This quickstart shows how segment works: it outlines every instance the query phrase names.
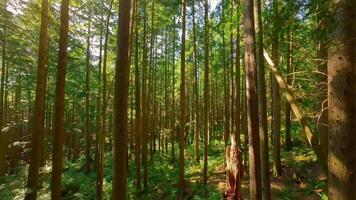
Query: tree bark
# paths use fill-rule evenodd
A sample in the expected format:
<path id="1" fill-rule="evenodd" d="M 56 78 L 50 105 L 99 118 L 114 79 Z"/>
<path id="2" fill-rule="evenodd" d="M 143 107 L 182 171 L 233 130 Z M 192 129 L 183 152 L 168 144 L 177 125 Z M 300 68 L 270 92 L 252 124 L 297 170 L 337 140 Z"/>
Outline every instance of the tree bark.
<path id="1" fill-rule="evenodd" d="M 199 70 L 197 62 L 197 52 L 196 35 L 196 31 L 195 12 L 195 0 L 193 0 L 192 10 L 193 20 L 193 42 L 194 62 L 194 92 L 195 118 L 195 159 L 198 164 L 200 159 L 199 152 L 199 148 L 200 130 L 200 123 L 199 104 Z"/>
<path id="2" fill-rule="evenodd" d="M 110 1 L 109 11 L 105 21 L 105 33 L 103 58 L 102 77 L 102 102 L 103 100 L 101 115 L 102 113 L 101 122 L 101 128 L 99 136 L 98 153 L 97 176 L 97 192 L 96 194 L 97 200 L 101 200 L 103 197 L 103 186 L 104 168 L 105 142 L 106 135 L 107 129 L 106 131 L 107 122 L 106 124 L 107 112 L 107 106 L 108 102 L 107 97 L 107 54 L 109 35 L 109 23 L 112 12 L 112 10 L 113 0 Z"/>
<path id="3" fill-rule="evenodd" d="M 52 159 L 52 190 L 51 197 L 53 200 L 57 200 L 61 199 L 61 180 L 62 168 L 63 150 L 64 128 L 64 111 L 65 83 L 67 63 L 68 32 L 69 20 L 69 0 L 62 0 L 61 8 L 60 27 L 59 49 L 58 56 L 57 78 L 56 87 L 55 108 L 54 121 L 53 123 L 54 127 L 53 138 L 55 138 L 53 146 Z"/>
<path id="4" fill-rule="evenodd" d="M 272 76 L 272 102 L 273 118 L 272 116 L 273 123 L 272 127 L 273 143 L 274 148 L 273 149 L 273 174 L 276 176 L 282 176 L 282 170 L 280 154 L 280 139 L 281 117 L 281 110 L 280 89 L 277 80 Z M 272 59 L 277 69 L 279 68 L 279 47 L 278 49 L 279 44 L 278 17 L 278 0 L 273 0 L 273 27 L 272 50 Z"/>
<path id="5" fill-rule="evenodd" d="M 115 85 L 114 116 L 115 123 L 114 124 L 114 159 L 113 168 L 112 199 L 123 200 L 127 198 L 127 153 L 128 117 L 127 111 L 128 109 L 128 99 L 129 77 L 130 72 L 129 59 L 129 37 L 130 15 L 131 0 L 120 0 L 119 11 L 118 44 L 117 58 L 116 62 L 115 77 Z"/>
<path id="6" fill-rule="evenodd" d="M 204 76 L 204 157 L 203 178 L 204 182 L 206 185 L 208 179 L 207 175 L 208 169 L 208 146 L 209 138 L 208 138 L 210 130 L 209 115 L 210 117 L 210 95 L 209 74 L 209 7 L 208 0 L 205 0 L 204 9 L 204 29 L 205 33 L 204 44 L 204 63 L 205 67 Z"/>
<path id="7" fill-rule="evenodd" d="M 25 200 L 35 200 L 37 196 L 38 182 L 38 176 L 40 164 L 41 157 L 43 157 L 43 153 L 44 149 L 39 148 L 44 142 L 45 130 L 44 126 L 45 110 L 46 101 L 45 103 L 46 89 L 47 58 L 48 38 L 48 0 L 42 0 L 41 9 L 41 26 L 39 43 L 38 58 L 37 74 L 36 95 L 34 113 L 34 117 L 32 129 L 31 145 L 32 147 L 30 161 L 27 184 L 28 192 L 26 193 Z"/>
<path id="8" fill-rule="evenodd" d="M 248 128 L 249 144 L 249 161 L 250 183 L 250 199 L 257 200 L 261 200 L 261 172 L 260 155 L 259 132 L 258 104 L 257 81 L 256 51 L 255 46 L 255 28 L 254 23 L 253 0 L 244 0 L 244 17 L 245 39 L 245 57 L 246 79 L 246 87 Z"/>
<path id="9" fill-rule="evenodd" d="M 355 102 L 356 96 L 356 31 L 355 23 L 356 19 L 356 2 L 352 0 L 348 0 L 338 1 L 334 0 L 333 3 L 334 28 L 331 34 L 331 45 L 328 54 L 328 96 L 329 138 L 328 167 L 329 170 L 328 177 L 328 195 L 330 200 L 351 200 L 355 198 L 356 194 L 355 185 L 356 187 L 356 139 L 355 135 L 356 125 L 356 106 Z"/>
<path id="10" fill-rule="evenodd" d="M 182 32 L 181 53 L 181 73 L 180 94 L 180 117 L 179 138 L 179 187 L 182 191 L 183 192 L 185 186 L 184 173 L 184 146 L 185 148 L 184 141 L 185 132 L 186 118 L 186 102 L 185 98 L 186 98 L 185 72 L 186 68 L 185 54 L 185 50 L 186 24 L 186 0 L 182 0 Z M 184 196 L 179 196 L 182 197 Z"/>
<path id="11" fill-rule="evenodd" d="M 91 144 L 91 132 L 90 121 L 91 123 L 90 114 L 90 64 L 90 47 L 91 27 L 91 12 L 90 3 L 88 3 L 88 24 L 86 46 L 86 70 L 85 87 L 85 91 L 86 95 L 85 100 L 85 159 L 85 165 L 84 169 L 85 173 L 88 173 L 91 169 L 90 170 L 91 158 L 90 152 Z"/>
<path id="12" fill-rule="evenodd" d="M 263 42 L 264 44 L 263 30 L 262 15 L 261 17 L 262 9 L 261 0 L 256 0 L 254 3 L 254 15 L 255 19 L 256 39 L 256 55 L 257 71 L 258 93 L 259 123 L 260 144 L 261 158 L 261 170 L 262 192 L 262 199 L 267 200 L 271 200 L 270 181 L 270 174 L 269 151 L 268 133 L 267 122 L 267 110 L 266 89 L 265 72 L 265 68 L 263 54 Z"/>

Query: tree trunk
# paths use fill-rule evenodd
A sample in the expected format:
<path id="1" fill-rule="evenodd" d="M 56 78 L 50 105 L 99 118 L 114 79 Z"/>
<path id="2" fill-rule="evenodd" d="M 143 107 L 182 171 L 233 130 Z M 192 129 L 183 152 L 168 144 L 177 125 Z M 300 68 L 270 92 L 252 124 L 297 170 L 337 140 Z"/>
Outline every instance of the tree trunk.
<path id="1" fill-rule="evenodd" d="M 144 6 L 143 10 L 144 14 L 144 20 L 143 41 L 143 54 L 142 59 L 143 57 L 142 65 L 143 69 L 142 76 L 142 112 L 143 110 L 142 117 L 143 125 L 141 131 L 142 129 L 142 159 L 142 163 L 144 170 L 143 177 L 144 187 L 147 188 L 147 162 L 148 144 L 147 146 L 148 138 L 148 133 L 147 114 L 148 116 L 147 99 L 148 94 L 147 91 L 147 52 L 148 54 L 147 45 L 147 17 L 147 4 L 148 4 L 147 0 L 143 2 Z"/>
<path id="2" fill-rule="evenodd" d="M 270 179 L 269 146 L 268 139 L 267 116 L 266 88 L 265 73 L 265 68 L 263 54 L 263 45 L 264 41 L 263 36 L 263 26 L 261 12 L 262 14 L 262 9 L 261 0 L 256 0 L 254 4 L 255 30 L 256 28 L 256 52 L 257 70 L 258 76 L 257 74 L 258 90 L 259 126 L 260 139 L 261 163 L 261 170 L 262 192 L 262 199 L 267 200 L 271 199 L 270 183 Z"/>
<path id="3" fill-rule="evenodd" d="M 186 99 L 185 101 L 186 95 L 185 74 L 186 66 L 185 55 L 185 51 L 186 23 L 186 0 L 182 0 L 182 33 L 181 54 L 181 73 L 180 94 L 180 117 L 179 138 L 179 187 L 183 192 L 184 186 L 185 188 L 184 171 L 184 146 L 185 148 L 184 141 L 185 132 L 186 118 Z M 179 197 L 183 197 L 183 195 Z"/>
<path id="4" fill-rule="evenodd" d="M 328 174 L 328 195 L 330 200 L 350 200 L 355 199 L 356 195 L 355 185 L 356 187 L 356 139 L 355 135 L 356 125 L 356 106 L 355 102 L 356 96 L 356 39 L 356 29 L 355 25 L 356 17 L 356 2 L 352 0 L 337 1 L 333 1 L 334 13 L 334 28 L 331 37 L 331 46 L 328 53 L 328 98 L 329 108 L 328 112 L 329 122 L 329 141 L 328 164 L 329 173 Z"/>
<path id="5" fill-rule="evenodd" d="M 6 26 L 7 18 L 7 10 L 6 8 L 7 4 L 7 0 L 5 0 L 4 3 L 3 11 L 4 15 L 3 24 L 2 45 L 2 62 L 0 86 L 0 130 L 2 130 L 4 123 L 3 113 L 4 109 L 4 101 L 3 103 L 4 98 L 4 94 L 5 82 L 4 83 L 6 68 L 6 34 L 7 24 Z M 0 176 L 4 176 L 6 173 L 6 157 L 7 143 L 7 139 L 5 134 L 0 134 L 0 138 L 1 142 L 0 147 Z"/>
<path id="6" fill-rule="evenodd" d="M 208 0 L 205 0 L 204 11 L 204 29 L 205 33 L 204 44 L 204 63 L 205 67 L 204 74 L 204 157 L 203 178 L 204 182 L 206 185 L 208 179 L 207 175 L 208 171 L 208 144 L 209 138 L 208 138 L 210 130 L 209 116 L 210 114 L 210 99 L 209 71 L 209 7 Z"/>
<path id="7" fill-rule="evenodd" d="M 113 168 L 112 199 L 123 200 L 127 198 L 127 144 L 128 131 L 127 122 L 128 116 L 127 112 L 128 108 L 128 99 L 129 77 L 130 72 L 129 59 L 129 37 L 130 15 L 130 11 L 131 1 L 127 0 L 120 0 L 119 9 L 119 16 L 118 39 L 117 37 L 118 47 L 115 74 L 115 80 L 114 121 L 115 121 L 114 126 L 114 159 Z"/>
<path id="8" fill-rule="evenodd" d="M 196 35 L 196 31 L 195 12 L 195 0 L 193 0 L 192 10 L 193 20 L 193 43 L 194 63 L 194 93 L 195 119 L 195 159 L 198 164 L 200 159 L 199 152 L 199 148 L 200 130 L 200 123 L 199 104 L 199 70 L 197 62 L 197 54 Z"/>
<path id="9" fill-rule="evenodd" d="M 86 95 L 85 100 L 85 159 L 85 165 L 84 169 L 85 173 L 88 173 L 91 169 L 90 170 L 91 158 L 90 151 L 91 145 L 91 141 L 90 112 L 90 64 L 91 66 L 90 59 L 90 47 L 91 27 L 91 19 L 90 21 L 91 15 L 91 8 L 87 8 L 89 9 L 88 14 L 87 40 L 86 53 L 86 70 L 85 87 L 85 91 Z M 88 6 L 91 7 L 90 3 Z"/>
<path id="10" fill-rule="evenodd" d="M 273 120 L 272 130 L 273 140 L 273 174 L 276 176 L 282 176 L 282 169 L 280 155 L 280 139 L 281 117 L 281 112 L 280 91 L 279 86 L 277 81 L 272 75 L 272 97 L 273 101 L 272 105 L 273 115 L 272 121 Z M 279 68 L 279 55 L 278 50 L 279 41 L 278 33 L 279 35 L 278 26 L 278 0 L 273 0 L 273 27 L 272 50 L 272 59 L 277 69 Z"/>
<path id="11" fill-rule="evenodd" d="M 97 176 L 97 192 L 96 194 L 97 200 L 101 200 L 103 197 L 103 184 L 104 168 L 105 142 L 106 135 L 107 129 L 106 131 L 107 122 L 106 124 L 107 112 L 107 106 L 108 102 L 107 97 L 107 54 L 109 35 L 109 23 L 111 15 L 112 10 L 113 0 L 111 0 L 110 3 L 109 10 L 105 23 L 105 30 L 104 49 L 103 56 L 102 79 L 102 102 L 103 100 L 101 115 L 102 113 L 101 122 L 101 128 L 99 136 L 98 149 L 98 153 Z"/>
<path id="12" fill-rule="evenodd" d="M 31 146 L 32 146 L 31 153 L 27 184 L 28 192 L 26 193 L 25 200 L 35 200 L 37 196 L 38 178 L 39 168 L 44 149 L 38 147 L 43 146 L 45 134 L 44 133 L 45 129 L 44 127 L 45 109 L 46 101 L 45 103 L 46 89 L 47 58 L 48 38 L 48 0 L 42 0 L 41 17 L 41 26 L 39 44 L 37 74 L 36 95 L 34 113 L 34 117 L 32 129 Z"/>
<path id="13" fill-rule="evenodd" d="M 52 190 L 51 197 L 53 200 L 57 200 L 61 199 L 61 182 L 62 168 L 63 150 L 64 126 L 64 107 L 65 87 L 65 83 L 67 63 L 68 32 L 69 20 L 69 0 L 62 0 L 61 8 L 60 27 L 59 49 L 58 56 L 57 79 L 56 85 L 56 89 L 54 122 L 53 121 L 54 127 L 53 138 L 55 138 L 53 146 L 52 159 Z"/>
<path id="14" fill-rule="evenodd" d="M 286 102 L 285 105 L 285 128 L 286 132 L 285 141 L 285 148 L 288 152 L 289 151 L 292 149 L 291 132 L 291 108 L 288 102 Z M 289 27 L 287 38 L 288 45 L 287 52 L 287 59 L 286 57 L 287 65 L 287 83 L 288 85 L 292 84 L 292 79 L 289 75 L 293 72 L 292 67 L 292 46 L 293 48 L 292 41 L 292 32 Z"/>
<path id="15" fill-rule="evenodd" d="M 255 33 L 253 5 L 253 0 L 244 0 L 244 16 L 245 38 L 245 57 L 246 79 L 246 86 L 247 108 L 248 127 L 249 145 L 249 161 L 250 183 L 250 199 L 257 200 L 261 200 L 261 172 L 260 155 L 259 132 L 258 104 L 257 81 L 256 51 L 255 46 Z"/>

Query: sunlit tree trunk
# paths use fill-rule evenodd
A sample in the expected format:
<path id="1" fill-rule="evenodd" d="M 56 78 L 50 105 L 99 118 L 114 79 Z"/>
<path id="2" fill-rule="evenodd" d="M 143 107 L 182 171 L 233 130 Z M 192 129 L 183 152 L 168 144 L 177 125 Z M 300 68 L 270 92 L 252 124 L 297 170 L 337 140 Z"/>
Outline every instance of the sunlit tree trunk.
<path id="1" fill-rule="evenodd" d="M 225 112 L 224 125 L 224 139 L 225 147 L 227 147 L 228 143 L 228 139 L 230 136 L 230 102 L 230 88 L 228 71 L 228 67 L 226 63 L 226 49 L 225 34 L 225 30 L 223 25 L 222 36 L 222 59 L 223 75 L 224 95 L 224 103 L 225 107 L 224 114 Z M 221 16 L 222 24 L 225 24 L 225 11 L 224 13 L 225 7 L 225 1 L 223 0 L 222 3 L 222 12 Z"/>
<path id="2" fill-rule="evenodd" d="M 52 191 L 51 196 L 52 200 L 57 200 L 61 199 L 61 181 L 62 169 L 63 149 L 64 127 L 64 107 L 65 87 L 65 83 L 67 63 L 68 32 L 69 20 L 69 0 L 62 0 L 61 6 L 60 27 L 59 49 L 58 56 L 57 79 L 56 86 L 55 95 L 55 108 L 54 119 L 53 126 L 54 124 L 53 138 L 55 138 L 53 145 L 52 158 Z"/>
<path id="3" fill-rule="evenodd" d="M 246 87 L 248 128 L 249 144 L 249 169 L 250 195 L 250 199 L 257 200 L 261 200 L 261 172 L 260 153 L 259 130 L 258 105 L 257 80 L 256 52 L 255 41 L 254 10 L 253 5 L 253 0 L 244 0 L 244 17 L 245 39 L 245 57 L 246 79 Z"/>
<path id="4" fill-rule="evenodd" d="M 265 69 L 263 53 L 263 41 L 264 43 L 263 34 L 263 26 L 261 13 L 262 9 L 261 0 L 255 0 L 254 3 L 255 31 L 256 29 L 256 55 L 257 71 L 258 91 L 259 125 L 260 142 L 261 160 L 261 170 L 262 192 L 262 199 L 267 200 L 271 199 L 270 184 L 270 177 L 269 154 L 268 132 L 267 123 L 267 113 L 266 92 Z"/>
<path id="5" fill-rule="evenodd" d="M 129 78 L 130 71 L 129 60 L 129 45 L 130 47 L 129 38 L 130 12 L 131 0 L 120 0 L 119 9 L 119 22 L 117 42 L 118 44 L 117 56 L 115 74 L 115 82 L 114 105 L 114 143 L 113 179 L 112 184 L 112 199 L 123 200 L 127 199 L 127 154 L 128 120 L 128 100 Z"/>
<path id="6" fill-rule="evenodd" d="M 108 105 L 107 92 L 107 54 L 109 35 L 109 23 L 111 15 L 112 10 L 113 0 L 110 1 L 109 11 L 106 18 L 105 23 L 105 30 L 104 43 L 103 50 L 104 48 L 103 56 L 102 79 L 102 99 L 103 105 L 102 103 L 101 118 L 101 127 L 98 139 L 99 139 L 98 144 L 98 153 L 97 176 L 97 192 L 96 194 L 97 200 L 101 200 L 103 197 L 103 183 L 104 171 L 104 167 L 105 141 L 107 129 L 107 125 L 106 121 L 107 117 L 107 109 Z"/>
<path id="7" fill-rule="evenodd" d="M 185 132 L 186 118 L 186 87 L 185 82 L 186 82 L 185 78 L 186 70 L 185 50 L 186 50 L 185 44 L 186 30 L 186 0 L 182 0 L 182 32 L 181 53 L 181 73 L 180 94 L 180 117 L 179 138 L 179 187 L 183 192 L 183 190 L 185 186 L 184 173 L 184 146 L 185 148 L 184 141 Z"/>
<path id="8" fill-rule="evenodd" d="M 356 31 L 355 23 L 356 19 L 356 2 L 352 0 L 346 0 L 340 1 L 334 0 L 332 2 L 334 21 L 334 27 L 331 36 L 331 45 L 328 52 L 328 100 L 329 108 L 328 112 L 329 122 L 329 141 L 328 164 L 329 173 L 328 174 L 328 197 L 332 200 L 350 200 L 355 199 L 356 195 L 356 141 L 355 133 L 356 127 L 356 106 L 355 102 L 356 96 Z"/>
<path id="9" fill-rule="evenodd" d="M 194 89 L 193 87 L 194 93 L 194 101 L 195 113 L 194 111 L 195 119 L 194 117 L 195 123 L 195 132 L 194 130 L 195 136 L 194 134 L 195 142 L 195 154 L 194 154 L 196 162 L 199 162 L 200 158 L 199 151 L 200 129 L 200 123 L 199 104 L 199 71 L 197 61 L 197 56 L 196 31 L 195 12 L 195 0 L 193 0 L 192 8 L 193 22 L 193 47 L 194 59 Z"/>
<path id="10" fill-rule="evenodd" d="M 30 161 L 27 184 L 28 192 L 26 193 L 25 200 L 35 200 L 37 196 L 38 178 L 39 169 L 41 158 L 43 155 L 43 149 L 40 148 L 44 142 L 44 130 L 45 110 L 46 102 L 45 104 L 46 88 L 47 59 L 48 35 L 48 0 L 42 0 L 41 9 L 41 26 L 39 43 L 37 72 L 36 95 L 34 113 L 33 125 L 31 130 L 32 134 L 31 139 L 31 145 L 32 145 Z"/>
<path id="11" fill-rule="evenodd" d="M 210 95 L 209 68 L 209 7 L 208 0 L 205 0 L 204 9 L 204 30 L 205 34 L 204 43 L 204 64 L 205 68 L 204 73 L 204 156 L 204 160 L 203 177 L 204 183 L 207 183 L 208 163 L 208 142 L 209 138 L 208 137 L 210 130 L 210 117 L 209 119 L 210 111 Z"/>
<path id="12" fill-rule="evenodd" d="M 88 10 L 89 8 L 88 14 L 87 41 L 86 39 L 87 44 L 86 49 L 86 70 L 85 87 L 85 91 L 86 95 L 85 100 L 85 159 L 85 165 L 84 170 L 85 168 L 85 173 L 88 173 L 91 169 L 90 170 L 91 157 L 90 153 L 91 143 L 91 127 L 90 120 L 91 122 L 90 115 L 90 64 L 91 66 L 90 59 L 90 48 L 91 28 L 91 11 L 90 4 L 88 4 Z"/>

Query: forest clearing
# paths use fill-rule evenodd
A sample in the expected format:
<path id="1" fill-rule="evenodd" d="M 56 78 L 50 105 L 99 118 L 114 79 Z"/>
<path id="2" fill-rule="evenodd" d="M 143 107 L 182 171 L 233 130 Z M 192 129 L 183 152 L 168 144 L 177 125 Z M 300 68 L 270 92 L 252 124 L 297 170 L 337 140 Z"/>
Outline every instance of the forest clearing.
<path id="1" fill-rule="evenodd" d="M 0 0 L 1 53 L 0 86 L 0 200 L 47 200 L 136 199 L 159 200 L 182 199 L 241 200 L 356 200 L 356 0 L 20 0 Z"/>

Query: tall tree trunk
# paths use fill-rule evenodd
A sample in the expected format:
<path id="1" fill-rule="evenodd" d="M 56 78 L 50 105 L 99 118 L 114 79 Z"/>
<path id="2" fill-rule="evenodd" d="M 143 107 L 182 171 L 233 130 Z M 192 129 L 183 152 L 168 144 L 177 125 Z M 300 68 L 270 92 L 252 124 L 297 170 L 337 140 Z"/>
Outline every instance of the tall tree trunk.
<path id="1" fill-rule="evenodd" d="M 45 131 L 44 127 L 45 109 L 46 104 L 45 100 L 46 92 L 47 55 L 48 41 L 48 0 L 42 0 L 41 11 L 41 26 L 39 43 L 38 58 L 37 74 L 36 95 L 34 112 L 34 116 L 33 125 L 31 131 L 32 132 L 31 143 L 32 148 L 29 168 L 27 184 L 28 192 L 26 193 L 25 200 L 35 200 L 37 196 L 38 179 L 38 175 L 41 157 L 43 157 L 43 153 L 44 149 L 39 148 L 44 142 Z"/>
<path id="2" fill-rule="evenodd" d="M 53 200 L 57 200 L 61 199 L 61 182 L 62 168 L 63 150 L 64 128 L 64 107 L 65 87 L 65 83 L 67 63 L 68 32 L 69 20 L 69 0 L 62 0 L 61 8 L 60 27 L 59 49 L 58 56 L 57 78 L 56 87 L 55 107 L 54 122 L 54 131 L 53 138 L 55 138 L 53 146 L 52 159 L 52 190 L 51 197 Z"/>
<path id="3" fill-rule="evenodd" d="M 258 105 L 257 80 L 256 52 L 255 43 L 255 34 L 253 0 L 244 0 L 244 17 L 245 39 L 245 57 L 246 79 L 247 112 L 248 122 L 249 150 L 249 161 L 250 183 L 250 199 L 257 200 L 261 200 L 261 172 L 260 153 L 259 130 Z"/>
<path id="4" fill-rule="evenodd" d="M 0 130 L 2 130 L 4 123 L 3 113 L 4 109 L 4 101 L 3 103 L 4 98 L 4 94 L 5 82 L 4 82 L 6 70 L 6 37 L 7 33 L 6 35 L 7 24 L 6 26 L 7 18 L 7 12 L 6 8 L 7 4 L 7 0 L 5 0 L 4 3 L 3 12 L 5 17 L 3 19 L 3 24 L 2 45 L 2 62 L 0 86 Z M 1 134 L 0 137 L 1 142 L 0 143 L 0 176 L 4 176 L 6 173 L 6 152 L 8 144 L 6 136 L 6 134 Z"/>
<path id="5" fill-rule="evenodd" d="M 197 62 L 197 56 L 196 31 L 195 12 L 195 0 L 193 0 L 192 10 L 193 20 L 193 43 L 194 63 L 194 93 L 195 119 L 195 161 L 199 163 L 200 158 L 199 153 L 199 149 L 200 129 L 200 123 L 199 104 L 199 70 Z"/>
<path id="6" fill-rule="evenodd" d="M 175 21 L 176 19 L 174 15 L 173 20 L 173 40 L 172 67 L 172 109 L 171 118 L 172 122 L 171 141 L 171 152 L 172 164 L 175 160 L 175 148 L 176 130 L 176 119 L 175 104 L 175 55 L 176 31 L 176 23 Z"/>
<path id="7" fill-rule="evenodd" d="M 108 15 L 107 15 L 105 23 L 105 30 L 104 49 L 103 56 L 102 79 L 102 102 L 103 100 L 101 115 L 101 128 L 99 136 L 98 149 L 98 153 L 97 176 L 97 192 L 96 194 L 97 200 L 101 200 L 103 197 L 103 184 L 104 168 L 105 142 L 106 135 L 107 129 L 106 131 L 107 122 L 106 124 L 107 112 L 107 106 L 108 102 L 107 97 L 107 53 L 109 34 L 109 23 L 112 12 L 112 10 L 113 0 L 111 0 L 110 3 Z"/>
<path id="8" fill-rule="evenodd" d="M 264 43 L 263 34 L 263 26 L 261 13 L 262 9 L 261 0 L 256 0 L 254 3 L 254 15 L 255 19 L 256 39 L 256 50 L 257 72 L 258 90 L 259 126 L 260 139 L 261 163 L 261 170 L 262 192 L 262 199 L 267 200 L 271 199 L 270 182 L 269 152 L 268 134 L 267 121 L 267 113 L 266 92 L 265 69 L 263 54 L 263 41 Z"/>
<path id="9" fill-rule="evenodd" d="M 210 104 L 209 97 L 210 99 L 209 91 L 210 93 L 209 76 L 209 7 L 208 0 L 205 0 L 204 11 L 204 30 L 205 34 L 204 43 L 204 63 L 205 67 L 204 74 L 204 157 L 203 178 L 204 182 L 206 185 L 208 179 L 207 175 L 208 169 L 208 142 L 209 138 L 208 137 L 210 130 L 209 116 L 210 114 Z"/>
<path id="10" fill-rule="evenodd" d="M 225 31 L 223 27 L 222 34 L 222 58 L 223 72 L 224 76 L 223 78 L 224 84 L 223 82 L 224 88 L 224 96 L 225 104 L 224 102 L 225 108 L 225 112 L 224 110 L 225 115 L 224 122 L 225 122 L 224 127 L 224 139 L 225 147 L 227 147 L 228 143 L 228 139 L 230 136 L 230 102 L 230 91 L 228 71 L 228 67 L 226 64 L 226 52 L 225 45 L 226 47 L 225 36 Z M 225 11 L 224 13 L 225 7 L 225 1 L 223 0 L 222 3 L 222 12 L 221 16 L 222 24 L 225 24 Z"/>
<path id="11" fill-rule="evenodd" d="M 285 148 L 288 152 L 289 151 L 292 149 L 291 132 L 291 107 L 289 103 L 287 101 L 285 104 L 285 128 L 286 132 L 285 141 Z M 289 27 L 287 38 L 288 45 L 287 52 L 286 60 L 287 64 L 287 83 L 288 85 L 292 84 L 292 79 L 290 76 L 293 71 L 292 68 L 292 46 L 293 48 L 292 41 L 292 32 Z"/>
<path id="12" fill-rule="evenodd" d="M 272 117 L 273 123 L 272 129 L 273 137 L 273 173 L 276 177 L 282 175 L 282 170 L 280 154 L 280 139 L 281 117 L 281 110 L 280 91 L 278 83 L 275 77 L 272 76 L 272 97 L 273 101 L 272 105 L 273 115 L 273 119 Z M 274 63 L 276 68 L 278 69 L 279 63 L 279 52 L 278 54 L 279 49 L 278 47 L 279 43 L 278 18 L 278 0 L 273 0 L 273 27 L 272 50 L 272 59 Z"/>
<path id="13" fill-rule="evenodd" d="M 114 159 L 113 168 L 112 199 L 123 200 L 127 198 L 127 144 L 128 131 L 127 122 L 128 116 L 127 112 L 128 108 L 128 99 L 129 77 L 130 72 L 129 59 L 129 37 L 130 15 L 131 0 L 120 0 L 119 9 L 119 16 L 118 39 L 117 37 L 118 47 L 115 75 L 115 80 L 114 121 L 115 119 L 114 127 Z"/>
<path id="14" fill-rule="evenodd" d="M 147 162 L 148 144 L 147 146 L 148 138 L 148 133 L 147 114 L 148 116 L 147 99 L 148 94 L 147 91 L 147 55 L 148 51 L 147 42 L 147 17 L 147 4 L 148 4 L 147 0 L 143 2 L 144 6 L 143 10 L 144 14 L 144 18 L 143 43 L 143 55 L 142 68 L 143 66 L 142 79 L 143 83 L 142 84 L 142 111 L 143 111 L 142 115 L 143 125 L 141 131 L 142 129 L 142 163 L 144 170 L 143 177 L 144 187 L 147 188 Z"/>
<path id="15" fill-rule="evenodd" d="M 90 3 L 88 3 L 88 22 L 86 51 L 86 70 L 85 87 L 85 91 L 86 95 L 85 100 L 85 159 L 85 165 L 84 170 L 85 168 L 85 173 L 88 173 L 91 169 L 90 170 L 91 157 L 90 153 L 91 143 L 91 132 L 90 121 L 91 123 L 90 114 L 90 64 L 91 66 L 90 59 L 90 48 L 91 28 L 91 12 Z"/>
<path id="16" fill-rule="evenodd" d="M 185 56 L 185 51 L 186 23 L 186 0 L 182 0 L 182 32 L 181 53 L 181 73 L 180 94 L 180 117 L 179 138 L 179 188 L 183 191 L 185 185 L 184 174 L 184 146 L 185 148 L 184 141 L 185 132 L 186 118 L 186 88 L 185 81 L 186 83 L 185 76 L 186 65 Z"/>
<path id="17" fill-rule="evenodd" d="M 355 135 L 356 125 L 356 106 L 355 102 L 356 96 L 356 29 L 355 25 L 356 17 L 356 2 L 352 0 L 347 0 L 339 1 L 333 0 L 334 14 L 334 28 L 331 37 L 331 44 L 328 55 L 328 100 L 329 108 L 328 112 L 329 122 L 329 141 L 328 164 L 329 173 L 328 174 L 328 194 L 330 200 L 350 200 L 355 199 L 356 195 L 355 185 L 356 187 L 356 139 Z"/>
<path id="18" fill-rule="evenodd" d="M 141 88 L 140 83 L 139 62 L 139 39 L 138 35 L 139 21 L 140 17 L 139 16 L 139 12 L 137 12 L 136 15 L 135 39 L 135 71 L 135 110 L 136 108 L 135 117 L 135 152 L 136 174 L 136 187 L 139 191 L 141 188 L 141 133 L 142 116 L 141 111 Z M 135 1 L 135 6 L 137 10 L 140 2 L 136 1 Z"/>

